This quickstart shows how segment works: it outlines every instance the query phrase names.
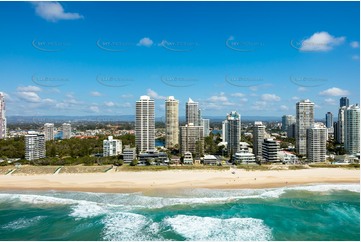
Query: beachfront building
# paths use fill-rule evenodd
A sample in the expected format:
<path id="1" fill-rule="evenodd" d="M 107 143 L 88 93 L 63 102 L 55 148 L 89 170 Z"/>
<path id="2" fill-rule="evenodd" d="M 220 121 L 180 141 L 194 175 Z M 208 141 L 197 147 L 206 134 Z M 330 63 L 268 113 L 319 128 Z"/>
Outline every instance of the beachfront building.
<path id="1" fill-rule="evenodd" d="M 103 140 L 103 157 L 114 156 L 120 155 L 122 152 L 122 141 L 117 139 L 113 139 L 113 136 L 108 136 L 108 138 L 107 140 Z"/>
<path id="2" fill-rule="evenodd" d="M 5 97 L 4 93 L 0 92 L 0 139 L 5 139 L 7 136 L 7 125 L 6 114 L 5 101 Z"/>
<path id="3" fill-rule="evenodd" d="M 281 151 L 280 149 L 277 154 L 280 161 L 284 164 L 295 164 L 299 163 L 299 160 L 297 156 L 291 153 L 286 151 Z"/>
<path id="4" fill-rule="evenodd" d="M 136 145 L 138 149 L 138 152 L 151 151 L 155 149 L 155 120 L 154 105 L 154 101 L 148 96 L 140 96 L 140 100 L 136 101 L 136 114 L 135 133 Z"/>
<path id="5" fill-rule="evenodd" d="M 25 135 L 25 159 L 31 161 L 43 158 L 45 158 L 46 154 L 45 136 L 42 134 L 36 133 L 38 132 L 29 131 L 27 135 Z"/>
<path id="6" fill-rule="evenodd" d="M 203 126 L 203 131 L 204 137 L 208 137 L 210 132 L 210 119 L 203 119 L 202 117 L 201 122 L 201 126 Z"/>
<path id="7" fill-rule="evenodd" d="M 54 123 L 45 123 L 44 125 L 44 129 L 45 141 L 54 140 Z"/>
<path id="8" fill-rule="evenodd" d="M 138 157 L 139 163 L 140 164 L 148 164 L 152 165 L 161 164 L 168 164 L 169 162 L 168 156 L 167 153 L 163 152 L 153 151 L 148 151 L 144 152 L 141 152 Z"/>
<path id="9" fill-rule="evenodd" d="M 263 161 L 271 163 L 278 162 L 279 162 L 279 159 L 277 154 L 280 149 L 279 143 L 275 140 L 271 139 L 264 139 L 263 143 L 262 144 L 262 157 Z"/>
<path id="10" fill-rule="evenodd" d="M 199 157 L 203 154 L 204 147 L 203 130 L 203 126 L 195 126 L 191 123 L 180 127 L 180 150 L 182 155 L 185 155 L 186 152 L 190 152 L 195 155 Z"/>
<path id="11" fill-rule="evenodd" d="M 346 109 L 344 119 L 345 126 L 344 129 L 344 145 L 345 149 L 348 154 L 355 154 L 360 153 L 360 109 L 358 105 L 351 105 Z"/>
<path id="12" fill-rule="evenodd" d="M 193 164 L 193 157 L 191 152 L 186 152 L 184 153 L 183 162 L 185 164 Z"/>
<path id="13" fill-rule="evenodd" d="M 314 123 L 311 127 L 307 129 L 307 158 L 309 162 L 325 162 L 326 160 L 326 151 L 327 133 L 327 129 L 323 123 Z"/>
<path id="14" fill-rule="evenodd" d="M 247 151 L 243 151 L 241 150 L 233 155 L 233 163 L 238 164 L 244 164 L 255 163 L 256 161 L 255 156 L 254 154 Z"/>
<path id="15" fill-rule="evenodd" d="M 283 116 L 282 117 L 282 131 L 287 132 L 288 132 L 289 128 L 292 124 L 295 124 L 296 120 L 295 116 L 291 115 L 285 115 Z"/>
<path id="16" fill-rule="evenodd" d="M 205 155 L 203 159 L 203 164 L 206 165 L 217 165 L 217 158 L 213 155 Z"/>
<path id="17" fill-rule="evenodd" d="M 296 104 L 296 152 L 301 155 L 306 155 L 307 153 L 307 129 L 311 127 L 314 123 L 314 103 L 307 99 L 306 100 L 302 100 Z"/>
<path id="18" fill-rule="evenodd" d="M 227 133 L 226 135 L 227 139 L 226 138 L 227 145 L 227 150 L 229 157 L 232 157 L 235 153 L 239 151 L 240 147 L 241 129 L 241 120 L 240 115 L 235 111 L 230 112 L 232 113 L 227 114 L 227 120 L 226 124 L 227 128 L 226 127 Z"/>
<path id="19" fill-rule="evenodd" d="M 171 148 L 179 144 L 179 117 L 178 119 L 179 113 L 179 101 L 174 98 L 174 96 L 169 96 L 165 102 L 165 126 L 166 131 L 165 138 L 165 147 L 167 148 Z"/>
<path id="20" fill-rule="evenodd" d="M 129 145 L 125 145 L 123 152 L 123 159 L 124 163 L 131 163 L 135 158 L 136 160 L 136 149 L 135 147 L 131 148 Z"/>
<path id="21" fill-rule="evenodd" d="M 199 106 L 198 102 L 194 102 L 190 97 L 188 101 L 186 104 L 186 124 L 190 124 L 191 123 L 195 126 L 201 126 L 201 122 Z"/>
<path id="22" fill-rule="evenodd" d="M 69 123 L 63 123 L 62 126 L 62 139 L 70 139 L 71 137 L 71 124 Z"/>
<path id="23" fill-rule="evenodd" d="M 262 144 L 265 137 L 265 127 L 262 123 L 261 121 L 256 121 L 254 122 L 253 131 L 253 152 L 256 158 L 256 159 L 260 160 L 262 157 Z"/>

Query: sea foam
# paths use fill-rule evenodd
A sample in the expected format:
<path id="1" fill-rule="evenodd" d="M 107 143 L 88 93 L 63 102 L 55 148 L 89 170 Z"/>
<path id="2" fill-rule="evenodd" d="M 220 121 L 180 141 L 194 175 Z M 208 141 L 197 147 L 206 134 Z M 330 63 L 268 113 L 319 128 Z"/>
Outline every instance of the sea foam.
<path id="1" fill-rule="evenodd" d="M 220 241 L 256 241 L 272 240 L 272 230 L 264 224 L 263 220 L 252 218 L 236 218 L 224 219 L 208 217 L 178 215 L 174 217 L 168 217 L 163 221 L 167 224 L 177 233 L 188 240 L 205 241 L 205 240 Z"/>

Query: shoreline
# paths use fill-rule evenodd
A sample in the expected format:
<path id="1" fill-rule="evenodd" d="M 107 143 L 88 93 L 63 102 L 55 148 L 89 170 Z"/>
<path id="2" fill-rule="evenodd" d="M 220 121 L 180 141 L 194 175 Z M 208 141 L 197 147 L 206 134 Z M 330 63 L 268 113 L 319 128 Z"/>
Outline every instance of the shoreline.
<path id="1" fill-rule="evenodd" d="M 240 169 L 235 170 L 234 174 L 229 170 L 214 171 L 210 170 L 205 171 L 201 170 L 197 171 L 191 170 L 143 171 L 136 172 L 128 171 L 122 171 L 111 173 L 95 173 L 51 174 L 25 175 L 18 174 L 14 175 L 0 175 L 0 191 L 18 191 L 22 190 L 47 191 L 51 190 L 62 191 L 98 192 L 111 193 L 140 192 L 151 193 L 159 191 L 202 188 L 213 189 L 249 189 L 272 188 L 301 185 L 336 183 L 360 183 L 360 169 L 328 168 L 310 168 L 312 169 L 292 170 L 247 171 Z"/>

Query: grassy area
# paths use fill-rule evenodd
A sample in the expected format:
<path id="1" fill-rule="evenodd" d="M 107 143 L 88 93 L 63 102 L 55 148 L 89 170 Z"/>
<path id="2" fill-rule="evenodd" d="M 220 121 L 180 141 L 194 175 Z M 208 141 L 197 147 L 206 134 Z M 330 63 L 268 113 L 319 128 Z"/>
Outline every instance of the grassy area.
<path id="1" fill-rule="evenodd" d="M 338 164 L 322 163 L 312 163 L 314 164 L 310 164 L 308 165 L 312 168 L 355 168 L 359 169 L 360 168 L 360 164 L 352 164 L 342 165 Z"/>
<path id="2" fill-rule="evenodd" d="M 15 169 L 15 167 L 13 166 L 2 166 L 4 167 L 0 167 L 0 175 L 5 175 L 6 174 L 13 169 Z"/>
<path id="3" fill-rule="evenodd" d="M 175 170 L 227 170 L 230 168 L 227 166 L 193 166 L 189 165 L 181 166 L 135 166 L 123 165 L 123 166 L 117 168 L 118 171 L 156 171 Z"/>
<path id="4" fill-rule="evenodd" d="M 29 175 L 36 174 L 53 174 L 55 171 L 59 166 L 21 166 L 13 173 L 11 174 L 25 174 Z"/>

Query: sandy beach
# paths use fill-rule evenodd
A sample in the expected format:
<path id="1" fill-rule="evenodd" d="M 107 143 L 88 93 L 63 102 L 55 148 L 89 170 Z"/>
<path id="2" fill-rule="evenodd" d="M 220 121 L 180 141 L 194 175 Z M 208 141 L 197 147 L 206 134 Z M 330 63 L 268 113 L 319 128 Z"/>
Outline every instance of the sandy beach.
<path id="1" fill-rule="evenodd" d="M 311 168 L 313 169 L 291 170 L 273 170 L 263 171 L 229 170 L 217 171 L 211 170 L 193 171 L 183 170 L 161 171 L 147 171 L 135 172 L 125 171 L 108 173 L 55 174 L 19 175 L 0 175 L 0 190 L 53 190 L 107 192 L 125 192 L 140 191 L 144 192 L 153 190 L 164 189 L 207 188 L 227 188 L 231 189 L 244 188 L 264 188 L 288 186 L 303 184 L 326 183 L 360 183 L 360 171 L 356 169 L 328 168 Z"/>

